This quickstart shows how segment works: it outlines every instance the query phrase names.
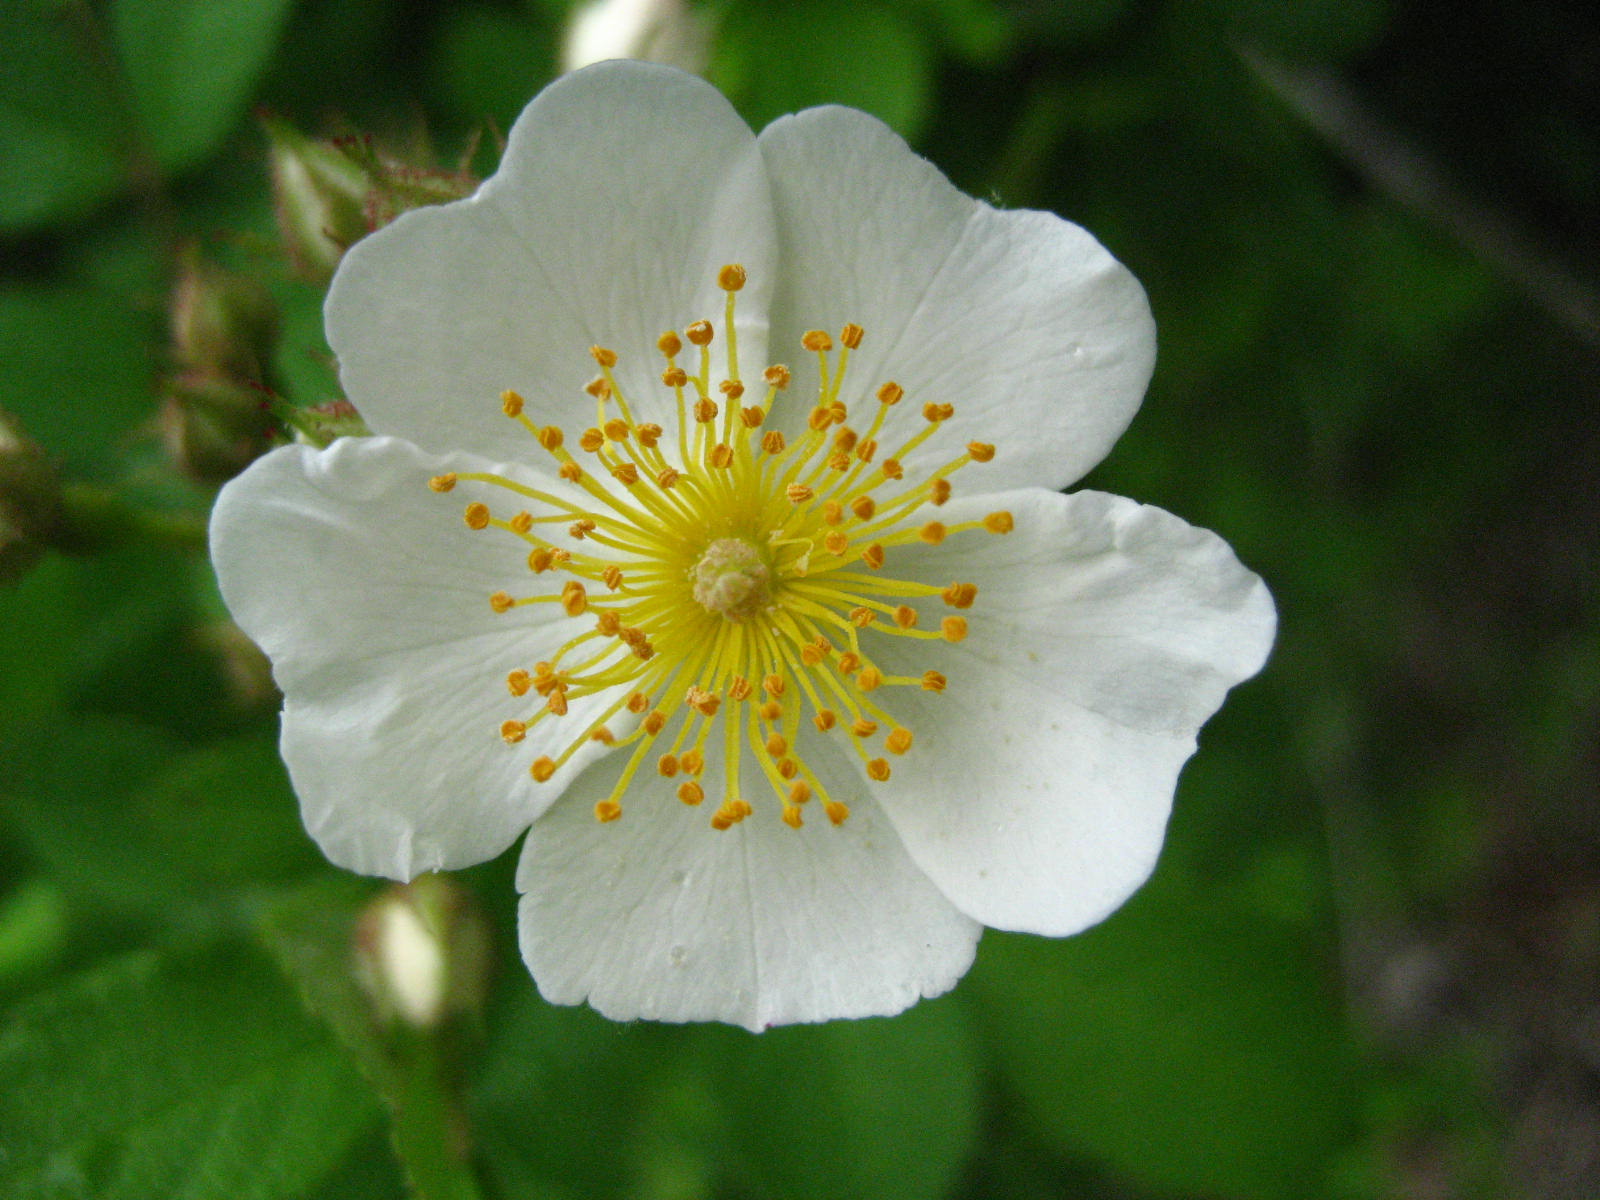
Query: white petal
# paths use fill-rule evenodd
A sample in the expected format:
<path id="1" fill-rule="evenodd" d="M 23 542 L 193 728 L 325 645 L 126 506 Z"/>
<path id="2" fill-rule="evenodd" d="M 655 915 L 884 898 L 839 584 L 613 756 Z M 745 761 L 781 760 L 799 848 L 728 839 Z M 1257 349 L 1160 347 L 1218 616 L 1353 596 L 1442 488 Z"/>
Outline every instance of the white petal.
<path id="1" fill-rule="evenodd" d="M 492 529 L 474 533 L 461 522 L 465 503 L 490 489 L 462 484 L 451 496 L 431 493 L 425 481 L 444 471 L 494 470 L 494 466 L 462 455 L 437 460 L 394 438 L 345 438 L 323 452 L 293 445 L 268 454 L 221 491 L 211 521 L 212 554 L 223 596 L 240 627 L 268 653 L 284 697 L 282 750 L 310 832 L 333 861 L 354 870 L 406 879 L 424 871 L 470 865 L 502 851 L 601 748 L 585 748 L 561 774 L 541 786 L 527 774 L 533 758 L 552 750 L 534 738 L 510 747 L 498 735 L 501 721 L 529 717 L 533 701 L 510 697 L 504 679 L 512 668 L 527 669 L 573 633 L 557 605 L 543 603 L 495 615 L 486 600 L 494 590 L 528 588 L 526 549 L 511 533 Z M 591 698 L 561 720 L 580 732 L 600 702 Z M 520 469 L 529 484 L 546 482 Z"/>
<path id="2" fill-rule="evenodd" d="M 1269 592 L 1218 537 L 1157 509 L 1092 491 L 1068 496 L 1032 490 L 950 503 L 951 523 L 1001 508 L 1013 512 L 1017 530 L 1007 536 L 965 532 L 919 554 L 907 547 L 884 568 L 938 582 L 971 581 L 980 587 L 964 643 L 874 644 L 889 663 L 907 674 L 934 667 L 948 675 L 946 692 L 894 695 L 889 701 L 918 739 L 889 782 L 874 789 L 915 860 L 963 911 L 990 926 L 1056 935 L 1076 932 L 1112 912 L 1149 875 L 1159 851 L 1179 771 L 1194 749 L 1198 728 L 1220 705 L 1227 689 L 1260 670 L 1275 634 L 1275 612 Z"/>
<path id="3" fill-rule="evenodd" d="M 870 413 L 873 390 L 893 378 L 907 390 L 883 452 L 891 454 L 894 435 L 915 431 L 925 402 L 949 403 L 957 410 L 945 440 L 925 453 L 945 457 L 970 439 L 999 445 L 995 466 L 1009 485 L 1066 486 L 1101 460 L 1136 412 L 1154 364 L 1154 327 L 1141 286 L 1088 232 L 1047 212 L 999 211 L 965 196 L 880 122 L 855 110 L 823 107 L 778 120 L 760 135 L 778 216 L 783 275 L 772 307 L 772 355 L 790 361 L 803 357 L 796 340 L 809 327 L 836 331 L 848 320 L 865 327 L 865 339 L 850 360 L 846 404 Z"/>
<path id="4" fill-rule="evenodd" d="M 535 421 L 565 425 L 592 420 L 594 405 L 580 390 L 598 371 L 587 348 L 602 344 L 621 356 L 616 375 L 639 420 L 663 420 L 671 394 L 658 380 L 663 363 L 654 346 L 660 333 L 706 317 L 716 324 L 718 348 L 727 342 L 716 272 L 726 263 L 742 262 L 751 279 L 740 299 L 740 357 L 759 373 L 764 354 L 766 298 L 774 274 L 770 205 L 763 170 L 749 130 L 715 89 L 692 76 L 653 64 L 608 62 L 555 81 L 528 106 L 512 130 L 502 168 L 471 200 L 413 211 L 357 244 L 344 258 L 327 300 L 327 329 L 349 395 L 374 430 L 407 438 L 434 453 L 462 449 L 498 460 L 510 434 L 497 397 L 507 387 L 523 393 Z"/>
<path id="5" fill-rule="evenodd" d="M 530 829 L 518 872 L 522 953 L 544 996 L 555 1004 L 587 1001 L 607 1018 L 677 1021 L 719 1020 L 758 1031 L 774 1025 L 894 1013 L 950 988 L 971 964 L 981 927 L 956 911 L 912 863 L 877 807 L 843 769 L 828 772 L 840 780 L 835 798 L 850 803 L 852 816 L 834 828 L 814 800 L 804 807 L 805 825 L 797 831 L 781 823 L 779 803 L 764 780 L 747 776 L 745 791 L 755 813 L 728 831 L 713 831 L 708 822 L 721 794 L 720 763 L 707 763 L 705 803 L 690 809 L 674 798 L 672 782 L 642 772 L 624 801 L 621 819 L 601 825 L 592 814 L 593 802 L 610 793 L 621 755 L 593 769 Z"/>

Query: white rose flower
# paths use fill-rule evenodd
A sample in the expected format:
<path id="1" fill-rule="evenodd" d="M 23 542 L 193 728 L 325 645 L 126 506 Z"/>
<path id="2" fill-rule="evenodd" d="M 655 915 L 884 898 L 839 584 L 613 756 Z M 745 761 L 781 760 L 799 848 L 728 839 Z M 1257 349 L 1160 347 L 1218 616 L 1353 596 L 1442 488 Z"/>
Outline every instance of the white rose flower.
<path id="1" fill-rule="evenodd" d="M 619 1018 L 727 1021 L 750 1027 L 890 1013 L 950 988 L 970 965 L 983 926 L 1065 936 L 1103 919 L 1148 876 L 1158 855 L 1179 771 L 1228 688 L 1261 668 L 1276 628 L 1271 596 L 1221 540 L 1162 511 L 1101 493 L 1059 494 L 1105 455 L 1137 409 L 1154 361 L 1154 330 L 1142 288 L 1087 232 L 1049 213 L 998 210 L 963 195 L 875 118 L 842 107 L 802 111 L 754 136 L 714 88 L 675 69 L 608 62 L 556 81 L 515 124 L 500 172 L 467 201 L 409 212 L 345 256 L 327 302 L 327 327 L 349 395 L 378 436 L 274 450 L 223 490 L 212 521 L 213 552 L 224 596 L 240 625 L 268 652 L 284 695 L 282 748 L 311 833 L 336 864 L 401 880 L 489 859 L 527 831 L 519 869 L 521 949 L 543 995 Z"/>

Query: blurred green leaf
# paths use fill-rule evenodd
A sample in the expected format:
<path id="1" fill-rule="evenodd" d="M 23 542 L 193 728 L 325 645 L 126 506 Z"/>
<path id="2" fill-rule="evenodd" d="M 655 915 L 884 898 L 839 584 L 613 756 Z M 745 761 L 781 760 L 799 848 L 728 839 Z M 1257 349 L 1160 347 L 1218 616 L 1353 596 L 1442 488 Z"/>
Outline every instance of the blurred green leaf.
<path id="1" fill-rule="evenodd" d="M 503 135 L 530 99 L 548 82 L 555 69 L 555 48 L 549 27 L 498 7 L 475 4 L 449 8 L 444 12 L 433 64 L 439 90 L 456 114 L 470 128 L 489 120 Z"/>
<path id="2" fill-rule="evenodd" d="M 98 1200 L 215 1200 L 294 1200 L 341 1163 L 353 1142 L 373 1124 L 377 1110 L 354 1071 L 325 1036 L 301 1016 L 293 996 L 269 967 L 235 946 L 167 960 L 150 953 L 136 953 L 67 980 L 11 1011 L 0 1038 L 0 1145 L 0 1191 L 19 1200 L 91 1196 Z"/>
<path id="3" fill-rule="evenodd" d="M 731 1133 L 725 1152 L 741 1173 L 738 1182 L 756 1195 L 798 1200 L 861 1196 L 884 1200 L 931 1200 L 947 1193 L 977 1138 L 980 1094 L 977 1056 L 958 1002 L 947 1000 L 923 1003 L 896 1017 L 774 1029 L 757 1036 L 725 1027 L 707 1027 L 698 1032 L 707 1088 L 721 1109 L 715 1128 Z"/>
<path id="4" fill-rule="evenodd" d="M 131 85 L 142 132 L 157 160 L 170 170 L 182 170 L 203 160 L 235 126 L 272 55 L 293 0 L 115 0 L 111 12 L 115 43 Z"/>
<path id="5" fill-rule="evenodd" d="M 12 0 L 0 6 L 0 46 L 4 47 L 5 69 L 0 72 L 0 232 L 13 233 L 78 218 L 118 190 L 125 181 L 123 128 L 108 70 L 94 52 L 92 33 L 67 4 L 47 5 L 36 0 Z M 0 335 L 9 352 L 14 340 Z"/>
<path id="6" fill-rule="evenodd" d="M 1260 877 L 1244 880 L 1239 898 L 1213 883 L 1200 884 L 1169 862 L 1128 906 L 1100 927 L 1065 942 L 998 934 L 986 937 L 975 976 L 1010 1083 L 1034 1120 L 1066 1149 L 1108 1165 L 1132 1180 L 1179 1195 L 1212 1194 L 1245 1200 L 1299 1200 L 1321 1193 L 1326 1171 L 1353 1136 L 1356 1103 L 1350 1056 L 1321 943 L 1260 913 Z M 1281 879 L 1287 873 L 1281 856 L 1262 869 Z"/>
<path id="7" fill-rule="evenodd" d="M 745 118 L 758 130 L 781 115 L 824 103 L 855 106 L 880 118 L 906 138 L 914 139 L 924 124 L 932 98 L 934 57 L 921 31 L 902 14 L 864 0 L 808 0 L 765 0 L 758 4 L 743 3 L 727 11 L 718 33 L 709 78 L 731 96 Z"/>
<path id="8" fill-rule="evenodd" d="M 9 760 L 0 782 L 0 796 L 33 851 L 62 883 L 112 910 L 158 912 L 178 900 L 215 900 L 220 894 L 304 872 L 320 861 L 299 824 L 297 808 L 270 738 L 254 735 L 192 751 L 160 731 L 125 719 L 84 717 L 35 730 L 8 749 Z"/>

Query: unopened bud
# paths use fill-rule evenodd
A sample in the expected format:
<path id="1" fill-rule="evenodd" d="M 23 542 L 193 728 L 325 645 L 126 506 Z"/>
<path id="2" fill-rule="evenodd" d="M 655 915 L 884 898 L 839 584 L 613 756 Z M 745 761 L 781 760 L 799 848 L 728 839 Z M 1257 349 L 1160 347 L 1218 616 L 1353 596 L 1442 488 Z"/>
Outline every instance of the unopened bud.
<path id="1" fill-rule="evenodd" d="M 0 587 L 20 580 L 49 546 L 59 543 L 65 523 L 60 478 L 42 448 L 30 439 L 12 417 L 0 409 Z"/>
<path id="2" fill-rule="evenodd" d="M 262 122 L 269 141 L 269 159 L 275 212 L 282 244 L 297 272 L 312 283 L 327 284 L 347 248 L 369 231 L 366 202 L 374 184 L 367 171 L 337 144 L 311 139 L 280 120 L 269 117 Z"/>
<path id="3" fill-rule="evenodd" d="M 264 394 L 246 383 L 192 371 L 167 381 L 157 427 L 169 458 L 184 474 L 204 483 L 222 483 L 234 477 L 269 448 L 275 431 Z"/>
<path id="4" fill-rule="evenodd" d="M 487 989 L 490 945 L 488 927 L 466 892 L 444 875 L 427 874 L 409 884 L 393 886 L 370 903 L 358 920 L 354 943 L 359 975 L 381 1018 L 420 1030 L 434 1030 L 446 1017 L 480 1012 Z"/>
<path id="5" fill-rule="evenodd" d="M 181 369 L 240 380 L 265 381 L 279 336 L 278 309 L 265 285 L 255 278 L 226 270 L 204 259 L 192 246 L 182 254 L 171 298 L 172 356 Z"/>

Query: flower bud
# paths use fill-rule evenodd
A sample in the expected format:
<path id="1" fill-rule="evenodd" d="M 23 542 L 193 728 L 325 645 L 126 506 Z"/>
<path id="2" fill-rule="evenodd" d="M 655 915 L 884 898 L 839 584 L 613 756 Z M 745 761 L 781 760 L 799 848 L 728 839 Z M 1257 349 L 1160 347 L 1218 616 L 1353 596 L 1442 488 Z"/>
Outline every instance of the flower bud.
<path id="1" fill-rule="evenodd" d="M 170 460 L 187 476 L 204 483 L 222 483 L 234 477 L 269 447 L 276 431 L 261 390 L 230 378 L 191 371 L 166 380 L 164 398 L 157 419 L 157 428 Z"/>
<path id="2" fill-rule="evenodd" d="M 0 587 L 20 580 L 49 546 L 59 543 L 65 523 L 60 476 L 42 449 L 25 434 L 15 419 L 0 409 Z"/>
<path id="3" fill-rule="evenodd" d="M 354 939 L 359 975 L 382 1020 L 425 1031 L 435 1029 L 449 1016 L 478 1013 L 488 985 L 490 939 L 485 921 L 463 889 L 443 875 L 425 874 L 409 884 L 393 886 L 371 902 L 359 918 Z"/>
<path id="4" fill-rule="evenodd" d="M 183 369 L 242 380 L 265 380 L 280 333 L 277 307 L 266 287 L 254 278 L 226 270 L 204 259 L 192 245 L 182 253 L 171 300 L 172 357 Z"/>
<path id="5" fill-rule="evenodd" d="M 275 212 L 282 243 L 297 273 L 312 283 L 328 284 L 345 250 L 370 230 L 366 205 L 374 184 L 369 173 L 338 144 L 310 139 L 279 119 L 267 117 L 262 121 L 269 141 L 269 160 Z"/>
<path id="6" fill-rule="evenodd" d="M 337 438 L 372 436 L 358 410 L 349 401 L 340 399 L 320 405 L 297 409 L 292 424 L 294 441 L 324 449 Z"/>

